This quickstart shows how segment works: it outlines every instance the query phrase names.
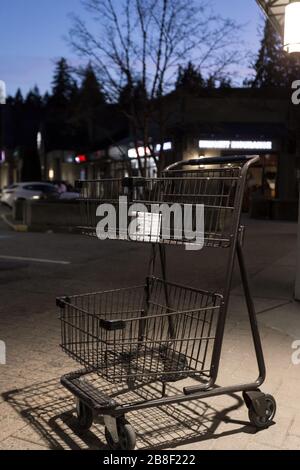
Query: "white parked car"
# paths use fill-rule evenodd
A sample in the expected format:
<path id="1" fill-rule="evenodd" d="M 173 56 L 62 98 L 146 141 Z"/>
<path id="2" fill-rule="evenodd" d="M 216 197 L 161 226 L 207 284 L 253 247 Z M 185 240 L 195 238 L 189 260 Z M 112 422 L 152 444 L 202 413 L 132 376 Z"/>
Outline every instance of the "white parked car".
<path id="1" fill-rule="evenodd" d="M 3 189 L 0 199 L 1 202 L 10 206 L 13 207 L 14 202 L 18 200 L 28 200 L 59 199 L 59 194 L 56 188 L 52 184 L 39 182 L 28 182 L 24 183 L 16 183 L 9 186 Z"/>
<path id="2" fill-rule="evenodd" d="M 75 200 L 79 198 L 80 197 L 80 193 L 73 191 L 65 191 L 67 192 L 60 193 L 59 198 L 61 200 Z"/>
<path id="3" fill-rule="evenodd" d="M 75 200 L 79 198 L 80 197 L 80 193 L 73 188 L 73 186 L 61 180 L 56 180 L 58 181 L 47 181 L 48 184 L 52 184 L 55 187 L 59 194 L 59 199 L 64 201 L 69 200 Z"/>

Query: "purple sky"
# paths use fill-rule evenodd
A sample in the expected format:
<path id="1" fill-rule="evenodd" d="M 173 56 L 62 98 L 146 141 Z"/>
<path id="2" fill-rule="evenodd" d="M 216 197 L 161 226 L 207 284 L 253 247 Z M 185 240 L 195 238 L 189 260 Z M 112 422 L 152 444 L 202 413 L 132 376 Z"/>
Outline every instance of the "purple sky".
<path id="1" fill-rule="evenodd" d="M 70 26 L 69 14 L 73 12 L 83 14 L 82 0 L 1 0 L 0 7 L 1 26 L 0 31 L 0 79 L 6 81 L 8 92 L 13 94 L 19 86 L 24 93 L 36 83 L 42 92 L 49 90 L 53 71 L 53 64 L 56 59 L 62 56 L 67 57 L 72 63 L 76 62 L 76 57 L 67 44 L 65 38 Z M 232 18 L 243 24 L 246 24 L 242 37 L 249 49 L 256 53 L 259 42 L 257 28 L 261 21 L 261 14 L 255 0 L 210 0 L 215 7 L 215 11 L 223 16 Z M 241 76 L 245 71 L 241 69 Z"/>

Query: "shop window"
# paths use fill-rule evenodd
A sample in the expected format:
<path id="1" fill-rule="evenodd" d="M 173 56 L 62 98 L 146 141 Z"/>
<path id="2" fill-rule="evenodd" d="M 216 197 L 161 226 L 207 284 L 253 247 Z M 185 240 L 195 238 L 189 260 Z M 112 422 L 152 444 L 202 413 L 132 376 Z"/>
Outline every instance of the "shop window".
<path id="1" fill-rule="evenodd" d="M 261 199 L 268 200 L 275 199 L 277 195 L 277 185 L 278 163 L 278 159 L 277 155 L 271 154 L 269 155 L 261 156 L 260 161 L 249 170 L 247 178 L 244 207 L 244 210 L 249 210 L 250 203 L 251 199 Z"/>
<path id="2" fill-rule="evenodd" d="M 146 168 L 146 176 L 150 178 L 154 178 L 157 177 L 157 169 L 156 164 L 153 158 L 140 158 L 141 167 Z M 140 172 L 138 159 L 132 159 L 131 162 L 133 174 L 135 176 L 139 176 Z"/>

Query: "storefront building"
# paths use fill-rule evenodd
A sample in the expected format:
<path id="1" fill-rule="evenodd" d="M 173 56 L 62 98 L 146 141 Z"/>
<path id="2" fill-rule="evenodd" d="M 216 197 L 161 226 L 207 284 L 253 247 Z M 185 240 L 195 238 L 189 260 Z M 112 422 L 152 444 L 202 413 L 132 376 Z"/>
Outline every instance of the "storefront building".
<path id="1" fill-rule="evenodd" d="M 290 91 L 273 91 L 241 89 L 231 89 L 227 90 L 210 90 L 207 96 L 194 97 L 182 95 L 181 100 L 177 100 L 177 113 L 174 108 L 173 134 L 174 156 L 175 160 L 203 157 L 237 155 L 243 154 L 260 156 L 260 161 L 252 170 L 249 175 L 247 196 L 249 200 L 256 201 L 252 203 L 253 216 L 278 219 L 296 220 L 298 203 L 298 185 L 300 162 L 300 109 L 292 104 Z M 180 116 L 178 106 L 183 111 Z"/>
<path id="2" fill-rule="evenodd" d="M 164 161 L 166 165 L 182 159 L 215 156 L 245 154 L 260 154 L 260 160 L 250 173 L 245 204 L 245 209 L 251 210 L 254 217 L 294 220 L 297 218 L 300 144 L 300 106 L 295 106 L 291 100 L 291 91 L 245 89 L 204 89 L 196 96 L 181 92 L 172 93 L 166 97 L 166 106 L 170 117 L 167 123 L 166 132 L 167 137 L 164 143 Z M 139 173 L 139 165 L 132 138 L 129 136 L 121 141 L 104 145 L 97 151 L 80 154 L 73 150 L 65 151 L 57 150 L 42 156 L 41 160 L 44 180 L 64 180 L 72 184 L 79 179 L 98 179 L 104 177 L 118 177 L 127 176 L 129 164 L 134 175 Z M 9 171 L 8 158 L 4 156 L 0 162 L 0 175 L 2 188 L 7 182 Z M 153 177 L 157 174 L 154 162 L 146 156 L 143 161 L 147 168 L 147 175 Z M 14 169 L 14 180 L 18 177 Z"/>

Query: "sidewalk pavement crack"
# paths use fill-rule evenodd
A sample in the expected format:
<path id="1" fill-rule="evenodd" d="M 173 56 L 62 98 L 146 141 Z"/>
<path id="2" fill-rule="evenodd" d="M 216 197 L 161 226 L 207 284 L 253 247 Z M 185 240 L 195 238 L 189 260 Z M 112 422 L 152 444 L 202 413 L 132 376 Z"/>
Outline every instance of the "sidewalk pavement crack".
<path id="1" fill-rule="evenodd" d="M 278 309 L 281 307 L 291 304 L 293 304 L 293 302 L 291 299 L 290 301 L 279 304 L 262 310 L 256 312 L 257 315 L 269 312 L 270 311 Z"/>
<path id="2" fill-rule="evenodd" d="M 23 442 L 25 442 L 31 444 L 37 445 L 42 448 L 44 447 L 47 448 L 47 443 L 45 440 L 42 444 L 41 440 L 40 442 L 35 441 L 31 439 L 26 439 L 28 438 L 21 437 L 15 434 L 12 434 L 10 437 L 20 441 Z"/>

